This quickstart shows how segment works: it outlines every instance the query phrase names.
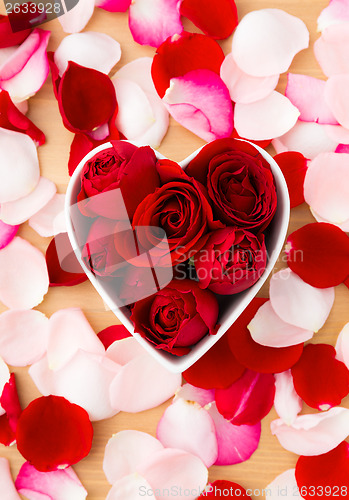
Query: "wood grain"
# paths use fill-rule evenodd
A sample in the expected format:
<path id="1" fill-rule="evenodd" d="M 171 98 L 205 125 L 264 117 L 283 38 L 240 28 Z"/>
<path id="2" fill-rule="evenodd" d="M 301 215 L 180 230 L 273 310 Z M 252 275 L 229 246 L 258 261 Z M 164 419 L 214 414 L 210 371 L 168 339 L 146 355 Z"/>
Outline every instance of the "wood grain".
<path id="1" fill-rule="evenodd" d="M 30 101 L 29 117 L 46 133 L 47 143 L 39 149 L 41 172 L 57 184 L 58 191 L 64 193 L 68 184 L 67 162 L 72 135 L 63 127 L 49 77 L 42 89 Z M 124 429 L 137 429 L 155 435 L 157 423 L 168 403 L 155 409 L 137 414 L 121 413 L 110 420 L 94 423 L 95 435 L 90 455 L 74 467 L 87 490 L 89 500 L 103 500 L 110 488 L 101 469 L 105 445 L 112 434 Z M 240 483 L 245 487 L 255 489 L 255 500 L 262 496 L 257 491 L 263 489 L 276 475 L 295 465 L 297 457 L 283 450 L 269 430 L 270 423 L 276 416 L 274 409 L 264 421 L 260 446 L 250 460 L 242 464 L 228 467 L 212 467 L 209 474 L 210 480 L 227 479 Z M 322 73 L 314 58 L 312 47 L 318 36 L 316 32 L 316 20 L 320 12 L 327 4 L 327 0 L 313 0 L 309 2 L 301 2 L 294 0 L 238 0 L 237 4 L 240 18 L 249 11 L 269 7 L 280 8 L 303 19 L 311 33 L 311 47 L 297 55 L 289 71 L 324 78 Z M 94 288 L 88 282 L 71 288 L 51 288 L 42 304 L 37 308 L 49 316 L 59 309 L 69 307 L 81 307 L 96 332 L 118 321 L 111 312 L 107 310 Z M 137 57 L 154 55 L 154 49 L 140 46 L 134 42 L 128 28 L 127 14 L 109 13 L 96 9 L 87 29 L 107 33 L 121 43 L 122 59 L 113 71 Z M 171 120 L 170 130 L 158 151 L 178 162 L 202 145 L 203 141 Z M 344 324 L 349 321 L 348 304 L 349 292 L 343 285 L 337 287 L 335 304 L 326 325 L 316 335 L 313 341 L 334 344 L 337 336 Z M 39 394 L 25 369 L 14 369 L 17 379 L 21 403 L 24 407 Z M 303 205 L 292 210 L 289 231 L 291 232 L 307 223 L 314 221 L 307 205 Z M 44 252 L 50 240 L 39 236 L 25 223 L 18 233 Z M 42 27 L 52 31 L 48 50 L 55 50 L 64 36 L 60 23 L 56 19 Z M 8 448 L 0 445 L 0 455 L 8 457 L 15 477 L 23 461 L 15 446 Z M 230 52 L 231 38 L 220 43 L 226 53 Z M 286 76 L 282 74 L 278 89 L 284 91 Z M 267 283 L 260 292 L 260 296 L 268 296 L 268 287 Z M 284 256 L 281 255 L 276 268 L 284 267 Z M 189 22 L 185 22 L 186 29 L 198 31 Z M 0 312 L 6 309 L 0 305 Z M 348 406 L 349 398 L 344 402 Z"/>

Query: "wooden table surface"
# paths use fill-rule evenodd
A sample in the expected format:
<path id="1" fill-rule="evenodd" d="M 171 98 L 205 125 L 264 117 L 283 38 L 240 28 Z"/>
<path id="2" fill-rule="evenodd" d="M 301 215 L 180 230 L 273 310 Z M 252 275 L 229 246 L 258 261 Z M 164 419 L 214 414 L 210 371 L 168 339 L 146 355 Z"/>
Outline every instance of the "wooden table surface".
<path id="1" fill-rule="evenodd" d="M 42 174 L 55 182 L 60 193 L 65 193 L 69 179 L 67 163 L 72 134 L 63 127 L 49 77 L 42 89 L 30 100 L 28 117 L 45 132 L 47 143 L 38 149 Z M 74 467 L 88 493 L 88 500 L 104 500 L 110 488 L 102 469 L 102 462 L 106 443 L 112 435 L 123 429 L 135 429 L 155 435 L 157 423 L 168 402 L 158 408 L 137 414 L 121 413 L 108 420 L 94 423 L 95 434 L 90 455 Z M 277 417 L 273 409 L 264 420 L 261 441 L 258 449 L 249 461 L 238 465 L 209 468 L 209 480 L 226 479 L 238 482 L 246 488 L 256 489 L 254 496 L 256 500 L 262 495 L 257 491 L 262 489 L 277 475 L 296 464 L 297 456 L 283 450 L 276 439 L 270 432 L 270 421 Z M 249 11 L 269 7 L 279 8 L 299 17 L 306 23 L 311 35 L 310 48 L 295 57 L 290 71 L 322 78 L 324 77 L 314 57 L 312 47 L 319 35 L 316 31 L 316 21 L 320 12 L 328 4 L 327 0 L 312 0 L 308 2 L 293 0 L 236 0 L 240 19 Z M 111 311 L 106 310 L 100 297 L 88 281 L 75 287 L 60 287 L 50 289 L 43 302 L 37 309 L 49 316 L 59 309 L 70 307 L 81 307 L 96 332 L 118 322 Z M 154 55 L 154 48 L 140 46 L 134 42 L 128 28 L 128 15 L 123 13 L 109 13 L 97 8 L 86 29 L 106 33 L 121 43 L 122 59 L 112 72 L 135 58 Z M 170 128 L 158 151 L 178 162 L 203 144 L 203 141 L 171 119 Z M 348 306 L 349 290 L 343 285 L 336 288 L 336 300 L 330 316 L 324 327 L 315 336 L 312 342 L 325 342 L 334 345 L 338 334 L 349 318 Z M 27 368 L 15 369 L 20 398 L 23 407 L 40 395 L 27 372 Z M 307 205 L 303 205 L 291 210 L 290 232 L 314 220 Z M 51 238 L 42 238 L 26 224 L 22 224 L 19 234 L 44 252 Z M 12 472 L 15 478 L 23 461 L 15 446 L 7 448 L 0 444 L 0 455 L 9 458 Z M 55 50 L 65 35 L 57 19 L 41 26 L 52 31 L 48 50 Z M 230 50 L 231 38 L 220 43 L 226 55 Z M 284 91 L 286 79 L 285 73 L 280 79 L 278 90 Z M 268 297 L 268 283 L 258 295 Z M 197 31 L 191 23 L 184 21 L 185 29 Z M 277 268 L 285 267 L 284 258 L 281 254 Z M 348 406 L 349 397 L 342 403 Z M 0 312 L 6 309 L 0 303 Z"/>

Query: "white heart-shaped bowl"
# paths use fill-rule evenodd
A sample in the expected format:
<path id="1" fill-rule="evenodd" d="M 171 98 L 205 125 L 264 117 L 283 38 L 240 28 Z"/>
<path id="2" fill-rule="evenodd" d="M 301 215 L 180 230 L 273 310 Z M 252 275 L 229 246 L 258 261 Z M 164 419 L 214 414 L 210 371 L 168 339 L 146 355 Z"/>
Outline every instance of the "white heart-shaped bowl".
<path id="1" fill-rule="evenodd" d="M 119 308 L 109 293 L 82 260 L 81 253 L 76 237 L 76 233 L 72 223 L 71 212 L 72 207 L 76 204 L 77 196 L 80 190 L 80 174 L 86 162 L 99 152 L 113 146 L 108 142 L 94 149 L 83 158 L 74 172 L 69 183 L 66 195 L 65 211 L 68 235 L 73 249 L 78 260 L 91 282 L 103 300 L 120 321 L 148 352 L 170 371 L 175 372 L 181 372 L 187 369 L 209 350 L 223 335 L 236 320 L 256 295 L 273 269 L 283 246 L 287 231 L 290 213 L 290 206 L 288 190 L 284 177 L 278 165 L 268 153 L 254 144 L 253 145 L 267 161 L 270 165 L 275 181 L 277 192 L 277 207 L 274 217 L 265 234 L 268 259 L 266 268 L 259 280 L 250 288 L 235 295 L 225 296 L 219 299 L 221 312 L 218 319 L 219 329 L 215 335 L 207 335 L 193 347 L 188 354 L 179 357 L 157 349 L 139 334 L 135 332 L 131 322 L 129 310 L 125 307 Z M 184 160 L 179 163 L 183 170 L 202 148 L 200 148 Z M 160 159 L 165 159 L 163 155 L 155 151 L 156 156 Z M 76 226 L 76 217 L 74 221 Z"/>

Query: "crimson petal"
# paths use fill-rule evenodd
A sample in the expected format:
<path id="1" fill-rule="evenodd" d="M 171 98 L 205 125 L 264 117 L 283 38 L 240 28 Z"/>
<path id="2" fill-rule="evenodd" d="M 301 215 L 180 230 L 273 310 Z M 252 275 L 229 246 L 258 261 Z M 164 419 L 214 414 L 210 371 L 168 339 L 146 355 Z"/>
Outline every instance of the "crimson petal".
<path id="1" fill-rule="evenodd" d="M 151 70 L 153 81 L 159 96 L 162 98 L 170 84 L 171 78 L 183 76 L 192 70 L 203 69 L 211 70 L 219 75 L 220 71 L 220 67 L 224 59 L 224 54 L 217 42 L 205 35 L 194 33 L 189 33 L 184 31 L 179 35 L 175 35 L 167 39 L 163 44 L 159 46 L 154 57 Z"/>
<path id="2" fill-rule="evenodd" d="M 9 380 L 5 385 L 0 398 L 0 404 L 6 413 L 0 416 L 0 442 L 6 446 L 8 446 L 14 442 L 18 420 L 22 412 L 18 397 L 14 372 L 12 373 Z"/>
<path id="3" fill-rule="evenodd" d="M 238 17 L 236 5 L 233 0 L 217 0 L 213 2 L 210 0 L 183 0 L 180 7 L 181 14 L 189 19 L 201 30 L 207 35 L 216 39 L 224 39 L 230 36 L 238 23 Z"/>
<path id="4" fill-rule="evenodd" d="M 4 15 L 0 15 L 0 48 L 4 48 L 19 45 L 28 37 L 31 32 L 31 29 L 20 30 L 20 31 L 14 33 L 10 24 L 8 16 Z"/>
<path id="5" fill-rule="evenodd" d="M 131 335 L 124 325 L 121 324 L 117 325 L 112 325 L 104 329 L 98 333 L 98 337 L 103 344 L 106 350 L 112 344 L 116 341 L 131 337 Z"/>
<path id="6" fill-rule="evenodd" d="M 303 350 L 303 344 L 299 344 L 292 346 L 281 348 L 266 347 L 256 343 L 251 337 L 250 333 L 247 326 L 255 315 L 260 306 L 265 303 L 268 299 L 260 298 L 254 298 L 248 306 L 227 332 L 229 345 L 231 350 L 239 362 L 250 369 L 262 373 L 277 373 L 285 371 L 294 365 L 299 359 Z"/>
<path id="7" fill-rule="evenodd" d="M 326 410 L 331 407 L 339 405 L 341 401 L 349 392 L 349 371 L 345 364 L 335 358 L 336 352 L 334 347 L 326 344 L 308 344 L 304 349 L 302 355 L 299 360 L 291 369 L 295 389 L 298 395 L 311 407 L 321 410 Z"/>
<path id="8" fill-rule="evenodd" d="M 55 396 L 39 397 L 31 402 L 23 412 L 18 422 L 16 435 L 18 451 L 38 470 L 44 472 L 55 470 L 66 467 L 78 462 L 88 454 L 91 448 L 93 435 L 93 428 L 86 411 L 79 406 L 71 403 L 62 397 Z"/>
<path id="9" fill-rule="evenodd" d="M 287 240 L 286 249 L 288 266 L 307 283 L 318 288 L 326 288 L 338 285 L 344 281 L 349 277 L 349 238 L 340 228 L 328 223 L 312 223 L 304 226 L 290 235 Z"/>
<path id="10" fill-rule="evenodd" d="M 213 389 L 211 388 L 223 389 L 229 386 L 239 378 L 245 370 L 244 366 L 239 363 L 229 348 L 226 334 L 205 354 L 192 366 L 183 372 L 183 376 L 188 383 L 197 387 L 205 389 Z"/>
<path id="11" fill-rule="evenodd" d="M 60 233 L 52 239 L 46 251 L 46 261 L 50 282 L 50 286 L 73 286 L 82 283 L 88 279 L 77 260 L 70 243 L 67 233 Z M 61 258 L 65 257 L 63 264 L 64 266 L 64 270 L 61 265 Z M 58 256 L 57 248 L 60 254 Z"/>
<path id="12" fill-rule="evenodd" d="M 93 142 L 87 135 L 80 133 L 76 133 L 70 147 L 70 154 L 68 164 L 68 171 L 70 176 L 72 176 L 76 168 L 82 159 L 95 147 Z"/>
<path id="13" fill-rule="evenodd" d="M 290 152 L 285 152 L 274 156 L 274 159 L 279 166 L 285 178 L 290 196 L 290 203 L 292 209 L 304 202 L 304 193 L 303 189 L 304 181 L 307 169 L 307 160 L 301 153 L 292 151 Z"/>
<path id="14" fill-rule="evenodd" d="M 251 498 L 243 487 L 237 483 L 232 482 L 227 480 L 217 480 L 212 483 L 208 484 L 205 489 L 205 492 L 201 494 L 199 498 L 205 498 L 207 497 L 220 499 L 221 498 L 234 499 L 239 498 L 247 500 Z"/>

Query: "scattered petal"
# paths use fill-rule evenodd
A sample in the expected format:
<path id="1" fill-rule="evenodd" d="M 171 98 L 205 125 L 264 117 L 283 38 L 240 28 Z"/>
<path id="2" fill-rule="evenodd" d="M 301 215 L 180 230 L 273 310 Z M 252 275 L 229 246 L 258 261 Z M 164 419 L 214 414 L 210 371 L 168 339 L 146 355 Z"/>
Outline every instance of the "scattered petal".
<path id="1" fill-rule="evenodd" d="M 117 325 L 112 325 L 104 329 L 98 333 L 98 337 L 103 344 L 106 350 L 112 344 L 117 341 L 131 336 L 131 334 L 122 323 Z"/>
<path id="2" fill-rule="evenodd" d="M 238 24 L 238 15 L 236 6 L 234 0 L 221 0 L 217 1 L 213 4 L 210 0 L 183 0 L 180 4 L 180 10 L 181 14 L 189 19 L 202 31 L 213 38 L 220 39 L 224 39 L 230 36 L 233 31 Z"/>
<path id="3" fill-rule="evenodd" d="M 219 498 L 224 497 L 230 499 L 235 499 L 238 497 L 247 500 L 251 498 L 247 493 L 245 489 L 240 485 L 236 483 L 226 480 L 217 480 L 212 483 L 208 483 L 204 491 L 199 498 L 204 498 L 208 497 L 215 498 Z M 229 493 L 229 495 L 226 494 Z"/>
<path id="4" fill-rule="evenodd" d="M 321 413 L 302 415 L 297 417 L 291 426 L 279 419 L 271 422 L 271 431 L 278 439 L 281 445 L 287 450 L 300 455 L 313 456 L 328 452 L 333 449 L 349 435 L 349 409 L 337 407 Z"/>
<path id="5" fill-rule="evenodd" d="M 280 271 L 273 275 L 270 281 L 270 299 L 271 305 L 277 315 L 284 321 L 292 325 L 315 332 L 321 329 L 327 319 L 333 305 L 335 296 L 334 287 L 321 289 L 313 287 L 304 281 L 295 273 L 289 268 Z"/>
<path id="6" fill-rule="evenodd" d="M 130 6 L 131 0 L 97 0 L 95 3 L 97 7 L 98 7 L 110 12 L 126 12 Z"/>
<path id="7" fill-rule="evenodd" d="M 302 408 L 302 401 L 296 392 L 294 387 L 292 374 L 290 370 L 274 375 L 275 379 L 275 389 L 276 387 L 274 402 L 275 409 L 280 418 L 288 425 L 292 425 L 297 417 Z"/>
<path id="8" fill-rule="evenodd" d="M 82 31 L 89 21 L 93 14 L 94 10 L 95 4 L 94 0 L 80 0 L 71 10 L 64 14 L 58 17 L 58 19 L 65 33 L 76 33 Z"/>
<path id="9" fill-rule="evenodd" d="M 232 105 L 228 90 L 218 75 L 209 70 L 196 70 L 188 73 L 183 77 L 178 77 L 171 79 L 171 83 L 169 88 L 166 92 L 163 100 L 168 110 L 175 120 L 203 139 L 209 142 L 216 139 L 230 136 L 233 130 L 233 112 Z M 221 110 L 217 115 L 217 109 Z"/>
<path id="10" fill-rule="evenodd" d="M 348 369 L 349 365 L 349 323 L 347 323 L 342 329 L 337 339 L 335 348 L 336 350 L 336 357 L 338 360 L 343 362 L 347 367 Z"/>
<path id="11" fill-rule="evenodd" d="M 291 151 L 278 154 L 274 156 L 274 159 L 279 166 L 285 178 L 289 192 L 291 209 L 297 206 L 304 202 L 304 193 L 303 188 L 304 180 L 307 170 L 307 159 L 300 153 Z"/>
<path id="12" fill-rule="evenodd" d="M 56 470 L 48 472 L 40 472 L 27 461 L 22 466 L 18 474 L 15 484 L 18 491 L 30 500 L 37 500 L 42 497 L 52 500 L 66 500 L 69 498 L 76 500 L 86 500 L 87 492 L 72 468 L 67 468 L 63 470 Z"/>
<path id="13" fill-rule="evenodd" d="M 15 443 L 16 439 L 16 433 L 18 420 L 22 412 L 21 406 L 18 397 L 15 376 L 13 372 L 9 378 L 8 382 L 4 385 L 0 399 L 1 404 L 0 409 L 5 412 L 0 417 L 0 442 L 6 446 L 9 446 Z"/>
<path id="14" fill-rule="evenodd" d="M 0 398 L 5 386 L 9 381 L 10 379 L 10 374 L 9 369 L 7 365 L 1 357 L 0 358 Z M 0 416 L 4 415 L 7 412 L 0 406 Z"/>
<path id="15" fill-rule="evenodd" d="M 65 198 L 65 194 L 60 194 L 56 193 L 50 201 L 40 210 L 29 219 L 29 226 L 33 228 L 40 236 L 46 237 L 50 237 L 67 231 L 64 210 Z"/>
<path id="16" fill-rule="evenodd" d="M 234 122 L 237 133 L 242 136 L 252 140 L 257 140 L 272 139 L 283 135 L 294 127 L 300 114 L 297 108 L 284 96 L 278 92 L 274 91 L 263 99 L 247 104 L 236 103 L 234 110 Z"/>
<path id="17" fill-rule="evenodd" d="M 7 246 L 0 251 L 0 299 L 8 308 L 15 309 L 30 309 L 41 303 L 45 294 L 47 293 L 49 281 L 46 263 L 43 255 L 40 251 L 25 240 L 16 236 Z"/>
<path id="18" fill-rule="evenodd" d="M 248 13 L 240 22 L 234 34 L 232 48 L 232 52 L 235 60 L 238 65 L 244 72 L 254 76 L 263 77 L 283 73 L 288 69 L 295 55 L 300 51 L 309 47 L 309 33 L 306 26 L 302 20 L 295 17 L 280 9 L 262 9 Z"/>
<path id="19" fill-rule="evenodd" d="M 0 47 L 3 48 L 14 46 L 21 44 L 29 35 L 31 31 L 30 29 L 22 30 L 14 33 L 10 24 L 8 16 L 4 15 L 0 15 Z"/>
<path id="20" fill-rule="evenodd" d="M 84 134 L 82 133 L 76 133 L 70 147 L 70 153 L 68 163 L 68 171 L 70 176 L 72 176 L 76 168 L 80 162 L 94 147 L 94 141 Z"/>
<path id="21" fill-rule="evenodd" d="M 349 73 L 349 60 L 348 56 L 349 46 L 349 35 L 348 28 L 346 23 L 345 23 L 328 26 L 323 32 L 320 37 L 315 41 L 314 48 L 315 57 L 319 64 L 324 74 L 329 77 L 335 75 Z"/>
<path id="22" fill-rule="evenodd" d="M 188 384 L 184 384 L 176 393 L 175 398 L 181 398 L 187 401 L 197 402 L 200 406 L 204 407 L 210 403 L 214 402 L 214 398 L 215 394 L 214 390 L 209 390 L 198 388 L 192 385 Z"/>
<path id="23" fill-rule="evenodd" d="M 62 233 L 55 236 L 51 241 L 46 251 L 46 260 L 50 282 L 50 286 L 73 286 L 82 283 L 88 279 L 77 259 L 71 246 L 67 233 Z"/>
<path id="24" fill-rule="evenodd" d="M 290 268 L 303 280 L 313 286 L 321 288 L 326 288 L 340 284 L 349 277 L 349 238 L 342 230 L 331 224 L 325 223 L 312 223 L 304 226 L 294 232 L 288 237 L 286 247 L 287 261 Z"/>
<path id="25" fill-rule="evenodd" d="M 317 20 L 317 31 L 322 31 L 331 25 L 335 24 L 339 24 L 349 21 L 349 5 L 347 0 L 330 0 L 329 5 L 321 11 L 320 15 Z"/>
<path id="26" fill-rule="evenodd" d="M 13 480 L 11 475 L 9 463 L 7 459 L 3 457 L 0 457 L 0 490 L 2 493 L 4 499 L 9 500 L 20 500 L 20 497 L 14 485 Z"/>
<path id="27" fill-rule="evenodd" d="M 124 500 L 130 498 L 136 498 L 140 496 L 140 492 L 145 492 L 146 494 L 153 495 L 152 488 L 148 482 L 140 475 L 137 473 L 132 473 L 115 482 L 107 495 L 106 500 Z"/>
<path id="28" fill-rule="evenodd" d="M 283 497 L 287 500 L 291 500 L 295 498 L 301 500 L 302 498 L 299 493 L 295 475 L 295 469 L 289 469 L 277 476 L 271 483 L 266 486 L 265 491 L 269 491 L 268 496 L 271 500 L 275 500 L 279 499 L 281 490 L 283 493 Z"/>
<path id="29" fill-rule="evenodd" d="M 349 94 L 348 88 L 349 82 L 349 75 L 333 75 L 326 81 L 325 86 L 324 95 L 326 103 L 333 114 L 335 118 L 339 123 L 339 124 L 348 129 L 349 127 L 349 104 L 348 106 Z"/>
<path id="30" fill-rule="evenodd" d="M 15 236 L 18 230 L 19 226 L 17 225 L 15 226 L 9 225 L 0 220 L 0 250 L 7 246 L 13 239 Z"/>

